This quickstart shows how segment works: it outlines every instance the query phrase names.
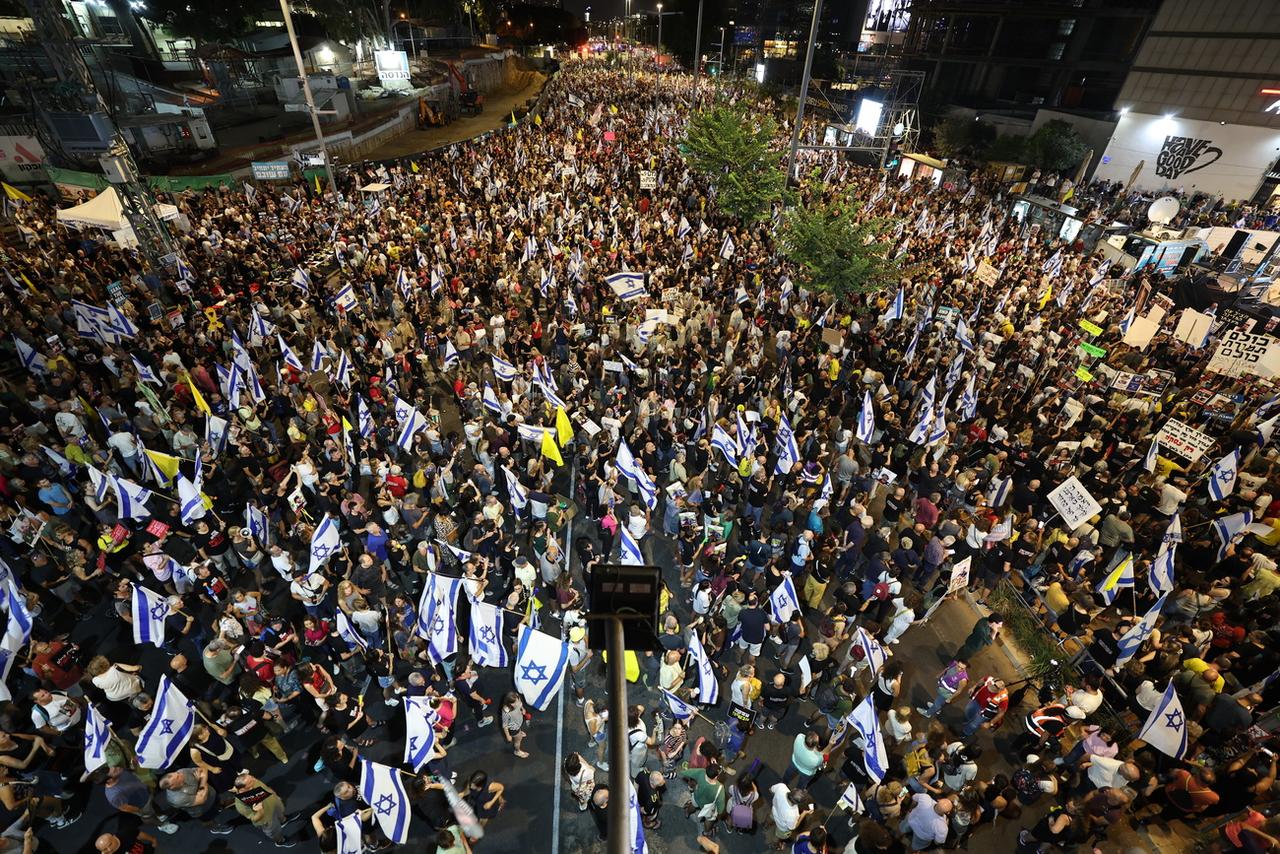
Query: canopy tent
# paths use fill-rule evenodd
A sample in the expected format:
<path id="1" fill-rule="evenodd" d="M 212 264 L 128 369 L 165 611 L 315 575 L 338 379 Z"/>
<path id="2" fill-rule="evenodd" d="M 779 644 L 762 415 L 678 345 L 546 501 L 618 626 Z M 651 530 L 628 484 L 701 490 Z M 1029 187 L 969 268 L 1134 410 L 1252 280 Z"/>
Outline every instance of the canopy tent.
<path id="1" fill-rule="evenodd" d="M 374 182 L 366 185 L 360 188 L 361 192 L 368 193 L 372 193 L 381 192 L 391 188 L 392 185 L 385 183 Z"/>
<path id="2" fill-rule="evenodd" d="M 58 222 L 79 227 L 90 226 L 113 230 L 125 227 L 128 223 L 119 198 L 113 187 L 108 187 L 87 202 L 74 207 L 57 211 L 56 217 Z"/>

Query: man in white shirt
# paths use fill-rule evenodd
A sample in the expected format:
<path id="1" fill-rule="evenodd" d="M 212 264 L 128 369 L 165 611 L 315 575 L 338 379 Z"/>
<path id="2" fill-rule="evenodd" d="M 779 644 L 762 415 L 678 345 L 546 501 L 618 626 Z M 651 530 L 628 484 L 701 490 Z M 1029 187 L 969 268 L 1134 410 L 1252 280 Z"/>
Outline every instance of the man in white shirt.
<path id="1" fill-rule="evenodd" d="M 31 717 L 33 724 L 38 731 L 46 736 L 55 737 L 65 733 L 81 721 L 82 711 L 79 705 L 64 693 L 38 689 L 31 695 L 34 702 Z"/>
<path id="2" fill-rule="evenodd" d="M 1097 755 L 1089 755 L 1088 760 L 1080 767 L 1087 768 L 1088 779 L 1095 787 L 1100 789 L 1105 787 L 1122 788 L 1140 777 L 1140 771 L 1137 765 L 1116 758 Z"/>
<path id="3" fill-rule="evenodd" d="M 1165 517 L 1170 517 L 1177 512 L 1179 507 L 1187 498 L 1188 494 L 1171 483 L 1165 482 L 1160 487 L 1159 496 L 1156 506 L 1156 510 Z"/>
<path id="4" fill-rule="evenodd" d="M 793 794 L 786 784 L 778 783 L 772 786 L 770 790 L 773 796 L 772 807 L 772 817 L 776 827 L 776 833 L 779 840 L 785 840 L 790 836 L 799 822 L 800 810 Z"/>

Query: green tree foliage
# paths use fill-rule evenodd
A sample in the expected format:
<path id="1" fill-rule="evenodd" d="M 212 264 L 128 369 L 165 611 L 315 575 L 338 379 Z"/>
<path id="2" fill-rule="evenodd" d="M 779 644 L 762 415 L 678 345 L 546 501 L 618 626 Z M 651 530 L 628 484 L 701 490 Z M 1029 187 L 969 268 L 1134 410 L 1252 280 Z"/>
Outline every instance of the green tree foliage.
<path id="1" fill-rule="evenodd" d="M 777 129 L 776 123 L 769 116 L 751 113 L 746 102 L 733 105 L 723 102 L 690 117 L 681 151 L 691 167 L 706 177 L 716 189 L 716 204 L 723 210 L 749 222 L 759 220 L 769 213 L 772 204 L 782 197 L 786 181 L 779 154 L 771 148 Z"/>
<path id="2" fill-rule="evenodd" d="M 1012 134 L 1001 134 L 992 141 L 986 148 L 983 153 L 984 158 L 989 161 L 1018 162 L 1024 162 L 1027 155 L 1027 136 Z"/>
<path id="3" fill-rule="evenodd" d="M 1057 171 L 1066 171 L 1078 165 L 1083 158 L 1088 146 L 1069 122 L 1055 119 L 1044 124 L 1027 139 L 1027 159 L 1034 165 L 1046 170 Z"/>
<path id="4" fill-rule="evenodd" d="M 815 193 L 808 200 L 794 206 L 784 214 L 780 237 L 782 254 L 796 266 L 801 282 L 805 288 L 847 298 L 860 294 L 874 292 L 895 285 L 904 272 L 896 260 L 889 257 L 893 245 L 878 238 L 894 224 L 886 218 L 873 217 L 864 219 L 860 217 L 861 203 L 843 191 L 820 196 Z"/>
<path id="5" fill-rule="evenodd" d="M 141 14 L 157 22 L 167 24 L 173 32 L 192 37 L 201 42 L 228 41 L 245 35 L 252 31 L 256 20 L 275 20 L 280 18 L 279 4 L 260 0 L 216 0 L 196 3 L 191 0 L 149 0 Z"/>
<path id="6" fill-rule="evenodd" d="M 973 143 L 974 127 L 977 123 L 960 117 L 949 117 L 936 124 L 933 129 L 933 148 L 941 157 L 948 158 L 955 157 L 968 151 Z"/>

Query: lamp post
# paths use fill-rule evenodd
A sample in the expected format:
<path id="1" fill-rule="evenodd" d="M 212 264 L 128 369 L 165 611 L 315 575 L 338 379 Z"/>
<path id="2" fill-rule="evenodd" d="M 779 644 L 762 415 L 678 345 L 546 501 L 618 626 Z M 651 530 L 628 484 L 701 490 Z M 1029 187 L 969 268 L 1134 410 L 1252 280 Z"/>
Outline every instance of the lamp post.
<path id="1" fill-rule="evenodd" d="M 341 199 L 332 168 L 314 99 L 293 24 L 290 8 L 290 0 L 280 0 L 281 9 L 300 78 L 306 104 L 311 117 L 315 134 L 321 155 L 323 159 L 328 180 L 335 199 Z"/>
<path id="2" fill-rule="evenodd" d="M 718 79 L 723 76 L 724 53 L 724 44 L 726 28 L 727 27 L 721 26 L 720 29 L 721 34 L 717 77 Z"/>
<path id="3" fill-rule="evenodd" d="M 701 32 L 704 0 L 699 0 L 695 40 L 694 67 L 694 95 L 696 100 L 697 89 L 701 68 Z"/>
<path id="4" fill-rule="evenodd" d="M 823 4 L 822 0 L 815 0 L 802 75 L 802 82 L 798 100 L 796 118 L 792 136 L 787 164 L 787 182 L 793 179 L 808 90 L 811 78 L 811 72 L 817 34 Z"/>
<path id="5" fill-rule="evenodd" d="M 736 45 L 730 48 L 730 63 L 736 68 Z M 735 21 L 731 20 L 728 23 L 728 31 L 732 33 L 735 26 Z M 722 68 L 722 74 L 723 72 L 723 66 Z M 723 48 L 723 41 L 722 46 Z"/>
<path id="6" fill-rule="evenodd" d="M 662 20 L 663 14 L 662 12 L 663 6 L 662 2 L 657 4 L 658 16 L 658 28 L 656 46 L 656 53 L 655 62 L 659 61 L 661 52 Z"/>

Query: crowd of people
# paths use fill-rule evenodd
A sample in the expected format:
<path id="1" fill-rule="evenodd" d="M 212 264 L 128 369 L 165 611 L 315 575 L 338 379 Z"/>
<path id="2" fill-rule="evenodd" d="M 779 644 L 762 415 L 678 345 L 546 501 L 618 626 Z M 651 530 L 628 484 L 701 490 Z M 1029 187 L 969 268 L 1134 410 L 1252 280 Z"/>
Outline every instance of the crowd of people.
<path id="1" fill-rule="evenodd" d="M 181 194 L 175 265 L 159 270 L 98 237 L 57 227 L 52 203 L 37 198 L 14 214 L 24 243 L 3 248 L 9 287 L 0 296 L 14 351 L 0 401 L 4 704 L 0 706 L 0 850 L 33 850 L 106 801 L 113 821 L 92 839 L 99 852 L 172 850 L 167 833 L 244 833 L 344 854 L 413 842 L 447 853 L 486 849 L 484 826 L 504 821 L 506 770 L 555 758 L 525 741 L 532 721 L 555 713 L 539 673 L 520 675 L 533 636 L 563 648 L 564 697 L 574 702 L 562 766 L 566 818 L 605 839 L 611 798 L 628 801 L 632 850 L 682 843 L 704 849 L 874 853 L 963 846 L 1017 826 L 1016 851 L 1103 850 L 1147 822 L 1207 829 L 1222 850 L 1280 848 L 1280 828 L 1261 810 L 1277 775 L 1269 738 L 1253 726 L 1277 704 L 1277 514 L 1271 383 L 1247 372 L 1206 373 L 1222 321 L 1201 341 L 1181 341 L 1155 271 L 1128 272 L 1010 217 L 1004 188 L 975 171 L 960 187 L 913 184 L 823 153 L 802 155 L 806 199 L 848 192 L 883 228 L 904 275 L 875 292 L 833 300 L 779 252 L 776 219 L 746 224 L 717 211 L 714 186 L 686 166 L 676 146 L 690 112 L 728 94 L 674 72 L 658 81 L 593 60 L 570 60 L 546 85 L 537 119 L 420 159 L 350 167 L 334 189 L 305 184 Z M 601 657 L 587 648 L 584 618 L 592 572 L 617 562 L 659 565 L 664 582 L 656 649 L 629 656 L 632 704 L 624 721 L 610 720 Z M 893 654 L 939 612 L 973 627 L 937 662 Z M 484 741 L 501 761 L 459 778 L 447 757 L 455 743 Z M 316 804 L 278 793 L 278 765 L 333 786 Z M 608 732 L 626 726 L 629 792 L 609 791 Z M 1064 484 L 1098 505 L 1072 524 L 1051 493 Z M 1061 655 L 1030 663 L 1013 628 L 1033 631 Z M 1160 326 L 1149 344 L 1124 343 L 1136 317 Z M 360 198 L 372 178 L 393 188 Z M 1174 420 L 1180 441 L 1155 437 Z"/>

